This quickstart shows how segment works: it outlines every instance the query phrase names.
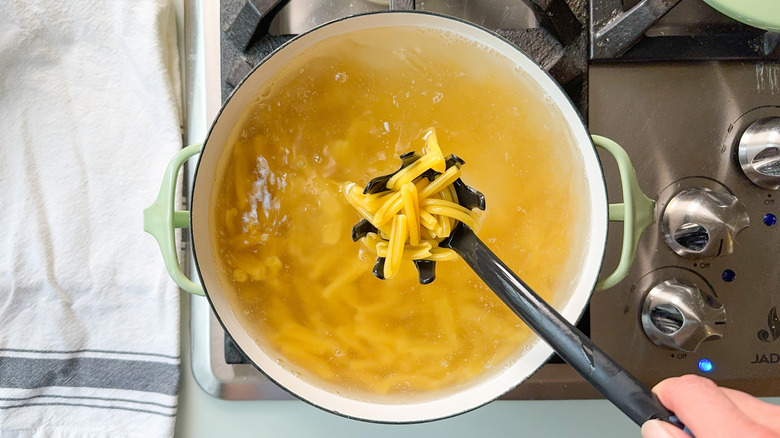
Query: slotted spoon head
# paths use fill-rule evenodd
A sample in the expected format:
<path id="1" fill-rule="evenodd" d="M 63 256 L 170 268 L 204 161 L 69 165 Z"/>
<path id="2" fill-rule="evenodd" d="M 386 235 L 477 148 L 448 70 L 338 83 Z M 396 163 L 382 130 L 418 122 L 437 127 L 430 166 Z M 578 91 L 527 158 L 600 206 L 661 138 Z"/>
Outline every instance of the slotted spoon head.
<path id="1" fill-rule="evenodd" d="M 464 183 L 459 178 L 452 183 L 460 205 L 470 210 L 477 208 L 485 211 L 485 198 L 482 193 Z M 386 185 L 389 180 L 399 172 L 421 158 L 417 152 L 410 152 L 399 156 L 402 162 L 401 167 L 393 173 L 377 177 L 369 181 L 364 190 L 363 194 L 374 194 L 389 191 Z M 435 272 L 436 262 L 429 260 L 413 260 L 418 273 L 418 277 L 421 284 L 430 284 L 435 278 Z M 362 219 L 352 227 L 352 240 L 356 242 L 370 233 L 378 233 L 378 229 L 366 219 Z M 445 158 L 445 170 L 453 166 L 460 168 L 466 162 L 453 154 L 451 154 Z M 378 278 L 383 280 L 385 257 L 378 257 L 372 270 L 373 274 Z M 433 181 L 440 173 L 430 169 L 420 175 Z"/>

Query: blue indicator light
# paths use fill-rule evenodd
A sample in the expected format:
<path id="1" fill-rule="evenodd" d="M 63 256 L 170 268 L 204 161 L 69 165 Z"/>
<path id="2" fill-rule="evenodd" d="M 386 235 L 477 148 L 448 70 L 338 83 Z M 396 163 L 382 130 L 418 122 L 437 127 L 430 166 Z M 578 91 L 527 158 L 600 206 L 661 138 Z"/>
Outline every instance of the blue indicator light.
<path id="1" fill-rule="evenodd" d="M 777 220 L 776 216 L 774 214 L 768 213 L 764 215 L 763 221 L 766 226 L 772 226 L 776 224 Z"/>
<path id="2" fill-rule="evenodd" d="M 731 282 L 735 280 L 736 275 L 734 271 L 729 269 L 727 269 L 723 271 L 722 275 L 722 279 L 726 282 Z"/>
<path id="3" fill-rule="evenodd" d="M 703 372 L 707 373 L 712 371 L 714 367 L 711 361 L 707 359 L 701 359 L 698 363 L 698 368 Z"/>

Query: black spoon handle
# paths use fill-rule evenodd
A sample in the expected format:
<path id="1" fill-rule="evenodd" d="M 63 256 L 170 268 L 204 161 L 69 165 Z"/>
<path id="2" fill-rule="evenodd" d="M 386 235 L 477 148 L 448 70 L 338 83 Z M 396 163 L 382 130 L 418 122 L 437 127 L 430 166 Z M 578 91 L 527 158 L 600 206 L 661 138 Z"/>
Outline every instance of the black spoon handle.
<path id="1" fill-rule="evenodd" d="M 649 419 L 660 419 L 686 430 L 678 418 L 664 406 L 650 390 L 616 362 L 564 318 L 529 287 L 511 270 L 466 226 L 459 224 L 442 246 L 454 249 L 480 277 L 525 323 L 551 346 L 570 365 L 610 401 L 640 426 Z"/>

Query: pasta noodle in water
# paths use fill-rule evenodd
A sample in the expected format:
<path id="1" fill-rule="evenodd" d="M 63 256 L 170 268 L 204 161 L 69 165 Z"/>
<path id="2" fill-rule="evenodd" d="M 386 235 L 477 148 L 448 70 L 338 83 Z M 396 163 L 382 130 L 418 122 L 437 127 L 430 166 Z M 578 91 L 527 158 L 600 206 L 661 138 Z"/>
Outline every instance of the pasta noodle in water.
<path id="1" fill-rule="evenodd" d="M 401 260 L 451 261 L 459 258 L 452 249 L 438 247 L 439 243 L 448 236 L 458 222 L 462 222 L 476 232 L 479 218 L 476 213 L 460 205 L 452 184 L 458 179 L 461 173 L 458 166 L 445 167 L 445 158 L 438 143 L 435 128 L 430 128 L 424 136 L 425 142 L 422 156 L 393 175 L 386 183 L 387 191 L 366 195 L 366 190 L 352 182 L 346 183 L 344 191 L 346 198 L 368 222 L 378 228 L 392 220 L 392 226 L 387 240 L 375 233 L 370 233 L 360 239 L 364 246 L 375 254 L 385 259 L 383 270 L 384 280 L 393 278 L 400 267 Z M 429 178 L 423 175 L 432 170 L 436 172 L 435 177 Z M 430 251 L 437 247 L 435 254 Z"/>
<path id="2" fill-rule="evenodd" d="M 430 398 L 487 380 L 521 355 L 533 335 L 453 252 L 437 245 L 459 220 L 479 229 L 479 235 L 501 258 L 549 302 L 564 298 L 583 248 L 574 226 L 588 204 L 579 187 L 570 133 L 534 86 L 501 59 L 463 41 L 452 40 L 443 52 L 438 34 L 413 28 L 365 29 L 322 41 L 294 59 L 260 90 L 225 148 L 211 195 L 210 226 L 212 249 L 224 294 L 240 323 L 267 354 L 291 372 L 342 395 L 381 402 L 385 397 Z M 412 149 L 424 151 L 421 158 L 394 177 L 391 191 L 368 195 L 346 181 L 364 182 L 397 169 L 395 157 Z M 479 188 L 489 202 L 483 216 L 461 209 L 451 185 L 461 175 L 470 185 Z M 412 260 L 436 260 L 437 280 L 422 286 Z M 395 275 L 391 281 L 378 281 L 370 272 L 377 256 L 388 258 Z M 351 239 L 350 228 L 363 217 L 377 228 L 357 245 Z M 469 164 L 447 169 L 443 158 L 454 151 Z M 426 168 L 442 173 L 433 181 L 416 176 Z"/>

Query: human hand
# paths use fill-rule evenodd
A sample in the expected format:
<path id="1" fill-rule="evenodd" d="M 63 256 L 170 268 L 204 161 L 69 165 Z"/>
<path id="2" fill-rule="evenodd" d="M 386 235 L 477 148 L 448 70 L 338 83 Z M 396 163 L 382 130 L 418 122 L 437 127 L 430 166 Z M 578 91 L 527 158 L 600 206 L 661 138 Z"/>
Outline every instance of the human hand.
<path id="1" fill-rule="evenodd" d="M 685 375 L 664 380 L 654 387 L 653 391 L 659 398 L 663 405 L 673 412 L 691 431 L 696 438 L 740 437 L 773 438 L 780 438 L 780 407 L 762 401 L 746 393 L 732 389 L 719 387 L 709 379 L 694 375 Z M 642 438 L 687 438 L 687 434 L 673 425 L 657 420 L 649 420 L 641 428 Z"/>

